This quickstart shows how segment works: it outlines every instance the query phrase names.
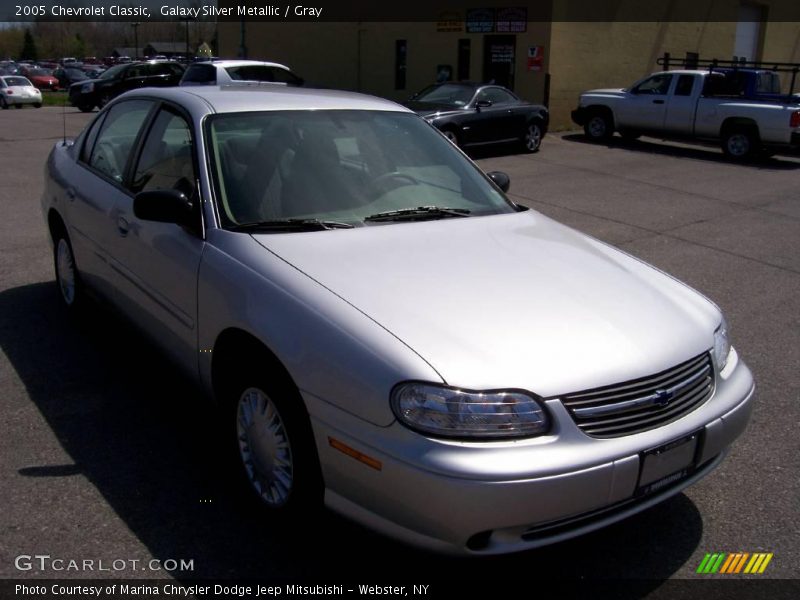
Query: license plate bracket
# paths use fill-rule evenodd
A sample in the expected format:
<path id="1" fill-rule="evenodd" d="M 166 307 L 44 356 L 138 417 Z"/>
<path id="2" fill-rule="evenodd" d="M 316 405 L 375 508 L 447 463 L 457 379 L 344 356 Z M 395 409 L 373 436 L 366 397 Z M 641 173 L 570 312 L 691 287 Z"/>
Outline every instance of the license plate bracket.
<path id="1" fill-rule="evenodd" d="M 658 447 L 640 453 L 640 467 L 639 480 L 636 491 L 637 496 L 650 494 L 688 476 L 694 469 L 696 465 L 696 456 L 699 445 L 700 432 L 696 432 L 690 435 L 680 438 Z"/>

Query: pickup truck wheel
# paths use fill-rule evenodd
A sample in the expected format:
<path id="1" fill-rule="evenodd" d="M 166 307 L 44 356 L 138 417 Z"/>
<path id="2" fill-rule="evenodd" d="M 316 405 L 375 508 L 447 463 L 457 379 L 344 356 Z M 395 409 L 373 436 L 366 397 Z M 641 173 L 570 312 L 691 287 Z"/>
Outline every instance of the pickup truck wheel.
<path id="1" fill-rule="evenodd" d="M 613 134 L 613 124 L 607 115 L 600 113 L 595 113 L 590 115 L 584 127 L 585 135 L 593 141 L 607 141 Z"/>
<path id="2" fill-rule="evenodd" d="M 538 123 L 529 123 L 526 128 L 523 140 L 526 152 L 533 153 L 538 152 L 541 146 L 543 136 L 541 128 Z"/>
<path id="3" fill-rule="evenodd" d="M 256 366 L 247 367 L 232 375 L 233 384 L 227 387 L 228 400 L 233 409 L 235 450 L 238 459 L 241 485 L 251 501 L 270 516 L 289 516 L 303 510 L 313 509 L 321 505 L 323 489 L 318 458 L 309 419 L 299 394 L 292 384 L 265 372 L 263 362 Z"/>
<path id="4" fill-rule="evenodd" d="M 79 104 L 78 107 L 80 111 L 85 113 L 92 112 L 94 109 L 94 105 L 86 104 Z"/>
<path id="5" fill-rule="evenodd" d="M 741 160 L 752 157 L 757 151 L 759 147 L 758 137 L 752 129 L 742 128 L 732 128 L 725 132 L 722 137 L 722 150 L 728 156 L 737 160 Z"/>

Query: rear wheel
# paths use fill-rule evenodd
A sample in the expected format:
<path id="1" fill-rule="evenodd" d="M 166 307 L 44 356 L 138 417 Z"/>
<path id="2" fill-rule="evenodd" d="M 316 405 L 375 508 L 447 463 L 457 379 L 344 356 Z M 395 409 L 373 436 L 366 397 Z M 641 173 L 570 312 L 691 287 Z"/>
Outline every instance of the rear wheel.
<path id="1" fill-rule="evenodd" d="M 538 152 L 541 146 L 543 137 L 542 130 L 539 124 L 534 122 L 527 125 L 523 139 L 523 141 L 526 151 L 532 153 Z"/>
<path id="2" fill-rule="evenodd" d="M 590 114 L 584 128 L 585 135 L 590 139 L 594 141 L 607 141 L 613 135 L 614 129 L 610 116 L 602 112 L 595 112 Z"/>
<path id="3" fill-rule="evenodd" d="M 54 262 L 56 281 L 63 306 L 71 313 L 75 313 L 83 306 L 84 298 L 82 285 L 70 241 L 66 233 L 62 230 L 54 234 Z"/>
<path id="4" fill-rule="evenodd" d="M 42 104 L 40 103 L 34 103 L 33 106 L 37 109 L 41 108 L 42 106 Z"/>
<path id="5" fill-rule="evenodd" d="M 6 100 L 4 96 L 0 96 L 0 109 L 1 107 L 4 111 L 5 110 L 9 109 L 9 105 Z"/>
<path id="6" fill-rule="evenodd" d="M 731 158 L 738 160 L 744 160 L 753 157 L 760 150 L 760 144 L 757 133 L 752 128 L 742 127 L 735 127 L 727 130 L 723 133 L 721 145 L 724 153 Z"/>

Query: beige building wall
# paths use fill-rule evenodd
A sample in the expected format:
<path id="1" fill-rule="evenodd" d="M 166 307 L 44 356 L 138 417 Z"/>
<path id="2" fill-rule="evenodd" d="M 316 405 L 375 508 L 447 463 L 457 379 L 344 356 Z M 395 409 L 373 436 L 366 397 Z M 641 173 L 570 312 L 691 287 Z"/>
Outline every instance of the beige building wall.
<path id="1" fill-rule="evenodd" d="M 456 79 L 458 63 L 458 43 L 460 39 L 470 39 L 470 80 L 483 81 L 484 34 L 466 34 L 462 31 L 437 31 L 437 22 L 389 23 L 247 23 L 245 37 L 249 58 L 284 62 L 308 81 L 322 86 L 359 91 L 401 101 L 435 81 L 438 65 L 451 65 Z M 550 30 L 550 23 L 527 23 L 527 32 L 516 34 L 514 74 L 516 92 L 526 99 L 541 102 L 544 98 Z M 238 55 L 240 41 L 240 25 L 236 23 L 219 23 L 219 55 L 229 59 Z M 395 45 L 397 40 L 407 40 L 406 87 L 395 90 Z M 527 56 L 529 46 L 543 46 L 545 50 L 543 66 L 539 71 L 528 70 Z"/>

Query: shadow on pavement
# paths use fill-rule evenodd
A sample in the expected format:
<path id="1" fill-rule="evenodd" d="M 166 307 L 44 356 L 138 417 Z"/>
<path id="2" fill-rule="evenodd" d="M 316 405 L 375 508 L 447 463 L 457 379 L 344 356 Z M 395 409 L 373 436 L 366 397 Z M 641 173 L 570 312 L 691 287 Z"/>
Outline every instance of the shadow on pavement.
<path id="1" fill-rule="evenodd" d="M 696 148 L 672 145 L 667 141 L 656 140 L 650 141 L 645 138 L 629 140 L 616 136 L 604 143 L 588 140 L 583 134 L 574 133 L 560 136 L 564 141 L 600 146 L 604 145 L 611 149 L 621 149 L 630 150 L 657 155 L 708 161 L 739 166 L 743 168 L 782 171 L 787 171 L 800 169 L 800 162 L 783 160 L 779 157 L 763 157 L 741 162 L 735 161 L 725 156 L 717 146 L 711 147 L 700 146 Z M 789 158 L 800 156 L 799 154 L 789 152 L 780 154 Z"/>
<path id="2" fill-rule="evenodd" d="M 537 578 L 643 578 L 636 584 L 642 595 L 679 570 L 698 545 L 704 525 L 693 502 L 682 494 L 626 521 L 575 540 L 515 555 L 474 559 L 436 556 L 393 542 L 327 512 L 318 519 L 279 529 L 245 508 L 230 494 L 230 478 L 222 462 L 218 415 L 187 380 L 176 374 L 155 348 L 119 317 L 95 305 L 86 316 L 71 321 L 59 307 L 54 283 L 41 283 L 0 291 L 0 346 L 55 436 L 74 461 L 74 465 L 29 464 L 17 471 L 19 477 L 60 477 L 82 473 L 155 558 L 194 559 L 195 571 L 177 578 L 298 579 L 314 581 L 438 581 L 468 578 L 472 581 L 528 580 L 535 587 Z M 93 507 L 76 505 L 63 513 L 78 519 Z"/>

